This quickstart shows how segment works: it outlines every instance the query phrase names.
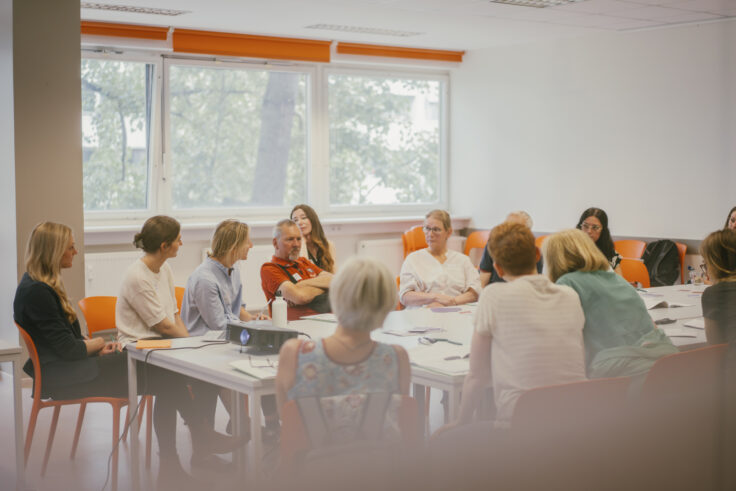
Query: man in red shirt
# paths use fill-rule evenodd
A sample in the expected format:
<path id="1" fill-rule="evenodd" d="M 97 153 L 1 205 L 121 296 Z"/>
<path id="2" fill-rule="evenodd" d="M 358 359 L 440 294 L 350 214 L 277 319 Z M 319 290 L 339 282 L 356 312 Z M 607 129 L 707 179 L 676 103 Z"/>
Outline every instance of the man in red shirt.
<path id="1" fill-rule="evenodd" d="M 319 313 L 310 306 L 317 297 L 328 291 L 332 275 L 323 270 L 307 259 L 299 256 L 301 247 L 302 237 L 299 229 L 293 221 L 286 219 L 278 222 L 274 228 L 273 241 L 275 252 L 271 262 L 262 265 L 261 270 L 262 289 L 269 302 L 274 299 L 276 292 L 280 291 L 282 296 L 288 302 L 288 320 L 295 320 L 307 315 Z"/>

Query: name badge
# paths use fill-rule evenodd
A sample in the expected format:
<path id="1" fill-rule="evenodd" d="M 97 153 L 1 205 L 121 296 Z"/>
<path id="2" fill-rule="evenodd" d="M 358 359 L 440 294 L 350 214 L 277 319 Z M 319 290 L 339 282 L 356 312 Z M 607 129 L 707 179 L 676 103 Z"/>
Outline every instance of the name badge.
<path id="1" fill-rule="evenodd" d="M 302 278 L 301 277 L 298 273 L 294 273 L 292 276 L 297 282 L 301 281 Z"/>

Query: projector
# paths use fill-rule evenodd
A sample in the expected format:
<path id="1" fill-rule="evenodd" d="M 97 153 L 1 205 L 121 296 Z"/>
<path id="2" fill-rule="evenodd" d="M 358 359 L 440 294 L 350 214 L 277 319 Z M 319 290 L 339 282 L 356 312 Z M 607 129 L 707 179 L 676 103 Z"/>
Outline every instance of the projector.
<path id="1" fill-rule="evenodd" d="M 241 352 L 247 352 L 251 354 L 269 354 L 278 353 L 281 347 L 288 339 L 298 337 L 298 332 L 294 330 L 286 328 L 280 328 L 273 325 L 271 320 L 248 321 L 250 322 L 230 321 L 227 325 L 227 333 L 226 338 L 231 342 L 241 346 Z"/>

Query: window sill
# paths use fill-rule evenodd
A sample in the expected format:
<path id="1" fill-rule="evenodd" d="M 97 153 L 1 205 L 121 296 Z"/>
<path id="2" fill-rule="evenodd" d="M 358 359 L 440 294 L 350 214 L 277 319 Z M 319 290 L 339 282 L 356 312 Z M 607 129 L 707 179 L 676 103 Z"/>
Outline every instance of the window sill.
<path id="1" fill-rule="evenodd" d="M 321 220 L 327 236 L 339 236 L 381 234 L 391 233 L 400 234 L 412 226 L 423 223 L 424 215 L 413 215 L 415 216 L 381 217 L 327 218 Z M 133 237 L 140 229 L 141 223 L 118 225 L 89 225 L 84 228 L 84 246 L 129 244 L 133 242 Z M 182 222 L 182 233 L 184 240 L 209 241 L 219 220 L 215 221 Z M 266 221 L 248 221 L 251 231 L 251 239 L 264 239 L 272 237 L 272 229 L 276 220 Z M 471 218 L 467 216 L 452 217 L 453 228 L 457 231 L 466 228 L 470 225 Z"/>

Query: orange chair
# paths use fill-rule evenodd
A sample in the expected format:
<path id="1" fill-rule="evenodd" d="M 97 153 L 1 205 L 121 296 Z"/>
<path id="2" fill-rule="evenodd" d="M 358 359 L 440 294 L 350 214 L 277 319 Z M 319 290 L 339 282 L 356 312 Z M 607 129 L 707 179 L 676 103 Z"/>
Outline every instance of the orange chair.
<path id="1" fill-rule="evenodd" d="M 404 308 L 403 304 L 401 303 L 400 298 L 397 303 L 397 307 L 396 310 L 403 310 Z M 400 287 L 400 276 L 396 276 L 397 293 Z"/>
<path id="2" fill-rule="evenodd" d="M 535 238 L 535 246 L 541 250 L 542 246 L 543 243 L 548 236 L 549 235 L 542 235 Z"/>
<path id="3" fill-rule="evenodd" d="M 298 404 L 296 400 L 290 400 L 282 407 L 281 416 L 282 423 L 280 439 L 280 446 L 281 464 L 288 470 L 294 470 L 300 458 L 313 447 Z M 398 420 L 402 441 L 408 446 L 417 446 L 421 434 L 419 430 L 417 419 L 417 408 L 415 399 L 409 396 L 403 395 L 399 409 Z"/>
<path id="4" fill-rule="evenodd" d="M 469 234 L 466 240 L 464 254 L 467 256 L 469 256 L 471 250 L 477 248 L 481 249 L 485 248 L 487 244 L 490 231 L 483 231 L 479 230 L 473 232 Z"/>
<path id="5" fill-rule="evenodd" d="M 86 321 L 89 336 L 93 337 L 95 333 L 102 331 L 112 331 L 116 330 L 115 318 L 116 296 L 93 296 L 84 298 L 77 303 Z M 146 469 L 150 468 L 151 458 L 152 422 L 153 396 L 144 396 L 144 400 L 138 415 L 138 422 L 140 427 L 144 412 L 147 416 L 146 443 Z M 74 460 L 86 408 L 86 403 L 81 403 L 77 421 L 70 458 Z M 123 436 L 123 442 L 127 437 L 128 427 L 126 424 Z M 128 412 L 124 421 L 128 421 Z"/>
<path id="6" fill-rule="evenodd" d="M 177 308 L 180 312 L 185 292 L 185 288 L 183 287 L 177 287 L 179 286 L 175 287 L 175 295 L 177 303 Z"/>
<path id="7" fill-rule="evenodd" d="M 19 332 L 27 348 L 33 365 L 34 375 L 33 402 L 27 430 L 24 453 L 26 465 L 27 464 L 38 415 L 41 409 L 48 407 L 53 407 L 54 411 L 52 419 L 41 471 L 41 476 L 45 475 L 59 417 L 61 407 L 67 405 L 94 403 L 107 403 L 111 405 L 113 410 L 112 443 L 113 450 L 111 470 L 111 477 L 113 489 L 117 489 L 118 459 L 118 443 L 120 427 L 120 409 L 128 404 L 128 398 L 104 397 L 91 397 L 63 400 L 44 399 L 42 395 L 42 380 L 39 357 L 35 344 L 29 334 L 20 326 L 16 323 Z"/>
<path id="8" fill-rule="evenodd" d="M 651 286 L 649 274 L 647 268 L 641 260 L 637 259 L 623 258 L 620 264 L 623 277 L 629 282 L 639 282 L 643 288 L 648 288 Z"/>
<path id="9" fill-rule="evenodd" d="M 721 373 L 723 361 L 727 350 L 727 344 L 720 344 L 686 351 L 662 357 L 655 362 L 646 377 L 642 390 L 642 397 L 649 398 L 666 398 L 686 394 L 690 392 L 699 392 L 707 388 L 717 391 L 716 385 Z"/>
<path id="10" fill-rule="evenodd" d="M 541 431 L 555 431 L 560 428 L 567 429 L 593 418 L 598 421 L 606 421 L 623 414 L 627 401 L 627 393 L 630 381 L 629 377 L 595 379 L 536 388 L 524 392 L 517 401 L 512 418 L 511 426 L 514 431 L 523 431 L 533 435 Z"/>
<path id="11" fill-rule="evenodd" d="M 685 273 L 684 262 L 687 249 L 687 245 L 681 243 L 675 242 L 678 252 L 680 261 L 681 277 L 681 283 L 684 284 L 686 283 L 685 278 Z"/>
<path id="12" fill-rule="evenodd" d="M 422 224 L 411 228 L 403 233 L 402 238 L 404 253 L 404 257 L 405 257 L 412 252 L 428 247 L 424 234 L 423 228 Z"/>
<path id="13" fill-rule="evenodd" d="M 625 258 L 637 259 L 641 259 L 646 248 L 646 242 L 635 240 L 619 240 L 614 242 L 615 250 Z"/>

